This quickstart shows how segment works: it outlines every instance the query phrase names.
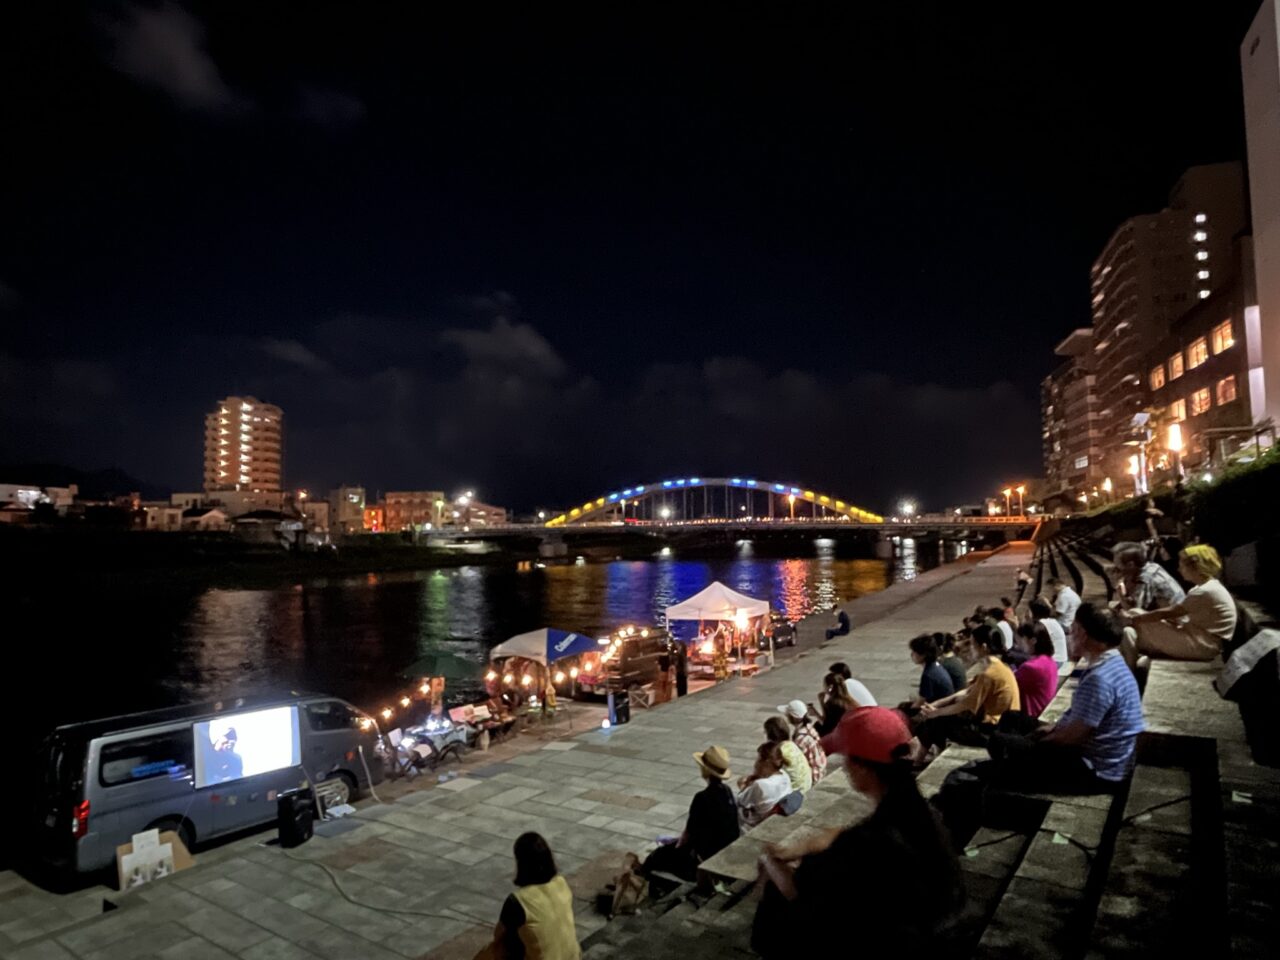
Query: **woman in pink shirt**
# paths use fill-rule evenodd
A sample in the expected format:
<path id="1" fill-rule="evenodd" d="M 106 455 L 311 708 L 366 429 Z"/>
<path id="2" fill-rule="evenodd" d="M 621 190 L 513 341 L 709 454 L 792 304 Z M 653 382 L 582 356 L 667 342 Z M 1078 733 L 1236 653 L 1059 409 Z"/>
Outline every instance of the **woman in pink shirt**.
<path id="1" fill-rule="evenodd" d="M 1058 685 L 1058 665 L 1053 658 L 1054 648 L 1053 641 L 1047 629 L 1040 623 L 1019 625 L 1017 632 L 1018 642 L 1021 648 L 1032 656 L 1015 671 L 1014 676 L 1018 686 L 1022 710 L 1028 718 L 1037 719 L 1056 694 Z"/>

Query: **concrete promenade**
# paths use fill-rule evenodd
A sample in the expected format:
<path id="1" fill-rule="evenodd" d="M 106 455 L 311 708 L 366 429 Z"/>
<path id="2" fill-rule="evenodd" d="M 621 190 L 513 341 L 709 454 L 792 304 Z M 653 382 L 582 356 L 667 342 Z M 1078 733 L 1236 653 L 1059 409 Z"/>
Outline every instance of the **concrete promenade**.
<path id="1" fill-rule="evenodd" d="M 0 956 L 26 960 L 109 960 L 148 957 L 295 960 L 306 958 L 469 958 L 488 938 L 513 875 L 511 843 L 522 832 L 535 829 L 547 837 L 576 894 L 580 939 L 604 924 L 591 904 L 595 892 L 618 872 L 625 852 L 645 853 L 661 835 L 681 832 L 689 800 L 702 783 L 689 754 L 714 742 L 730 750 L 735 776 L 748 772 L 766 718 L 790 698 L 815 699 L 828 664 L 845 659 L 881 703 L 894 704 L 913 693 L 919 672 L 907 655 L 906 640 L 924 630 L 953 629 L 978 602 L 990 605 L 1013 591 L 1016 571 L 1031 560 L 1031 544 L 1019 542 L 985 559 L 967 558 L 845 605 L 855 624 L 851 634 L 822 645 L 811 641 L 832 619 L 826 613 L 801 624 L 801 655 L 756 678 L 739 679 L 648 711 L 636 711 L 629 725 L 538 742 L 525 741 L 474 756 L 455 781 L 380 789 L 384 802 L 363 801 L 356 818 L 325 826 L 326 834 L 290 852 L 264 843 L 273 835 L 265 832 L 199 853 L 196 867 L 124 897 L 100 887 L 62 896 L 41 891 L 13 873 L 0 874 Z M 848 790 L 833 777 L 823 795 Z M 120 907 L 103 915 L 104 897 Z"/>

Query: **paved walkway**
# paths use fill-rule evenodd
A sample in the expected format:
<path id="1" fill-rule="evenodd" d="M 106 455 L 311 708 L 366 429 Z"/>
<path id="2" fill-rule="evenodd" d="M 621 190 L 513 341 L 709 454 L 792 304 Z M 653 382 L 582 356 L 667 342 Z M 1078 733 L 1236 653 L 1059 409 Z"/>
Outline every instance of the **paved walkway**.
<path id="1" fill-rule="evenodd" d="M 650 711 L 639 711 L 628 725 L 552 740 L 529 752 L 496 752 L 455 780 L 408 792 L 386 790 L 383 803 L 364 803 L 357 818 L 324 827 L 334 831 L 290 852 L 266 844 L 264 834 L 201 853 L 197 867 L 127 896 L 106 895 L 121 908 L 101 916 L 103 888 L 61 898 L 34 889 L 11 874 L 0 875 L 0 954 L 20 960 L 107 960 L 148 957 L 292 960 L 311 958 L 469 958 L 488 937 L 511 883 L 511 842 L 522 832 L 535 829 L 547 837 L 576 894 L 580 938 L 602 925 L 591 902 L 596 891 L 619 870 L 624 852 L 649 850 L 658 836 L 681 831 L 689 800 L 702 783 L 689 754 L 713 742 L 728 747 L 736 772 L 745 772 L 763 735 L 761 723 L 789 698 L 815 699 L 828 663 L 843 658 L 882 703 L 896 703 L 914 692 L 918 673 L 907 655 L 906 640 L 923 630 L 952 629 L 979 601 L 990 604 L 1013 589 L 1016 570 L 1030 561 L 1031 544 L 1017 544 L 984 560 L 966 559 L 845 605 L 856 626 L 850 635 L 802 651 L 794 660 L 755 678 L 734 681 Z M 831 620 L 826 613 L 800 625 L 802 644 Z"/>

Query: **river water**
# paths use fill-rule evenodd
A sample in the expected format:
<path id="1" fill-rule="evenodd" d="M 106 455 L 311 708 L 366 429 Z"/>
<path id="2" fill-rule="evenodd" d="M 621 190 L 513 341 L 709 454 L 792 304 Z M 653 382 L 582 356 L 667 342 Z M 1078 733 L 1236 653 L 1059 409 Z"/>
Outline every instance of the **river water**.
<path id="1" fill-rule="evenodd" d="M 482 661 L 488 648 L 512 635 L 544 626 L 601 634 L 624 624 L 660 624 L 662 609 L 718 580 L 748 595 L 764 598 L 793 621 L 836 602 L 871 593 L 938 561 L 936 548 L 918 562 L 912 541 L 899 544 L 894 560 L 844 559 L 819 546 L 814 556 L 785 559 L 755 557 L 743 546 L 735 557 L 705 560 L 666 558 L 519 569 L 514 564 L 459 567 L 321 580 L 269 589 L 227 589 L 193 586 L 77 592 L 70 600 L 64 590 L 44 596 L 37 585 L 29 596 L 39 625 L 38 654 L 59 665 L 57 679 L 32 716 L 43 730 L 58 723 L 185 702 L 220 699 L 271 690 L 294 689 L 332 693 L 370 710 L 403 686 L 398 673 L 425 652 L 441 648 Z M 14 669 L 7 676 L 20 703 L 31 675 Z"/>

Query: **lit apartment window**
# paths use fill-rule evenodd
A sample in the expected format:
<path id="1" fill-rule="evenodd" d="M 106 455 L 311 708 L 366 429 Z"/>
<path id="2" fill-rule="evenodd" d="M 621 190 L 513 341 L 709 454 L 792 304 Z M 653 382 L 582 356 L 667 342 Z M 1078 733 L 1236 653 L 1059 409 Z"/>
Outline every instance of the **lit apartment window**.
<path id="1" fill-rule="evenodd" d="M 1207 215 L 1203 213 L 1196 213 L 1194 220 L 1196 224 L 1204 224 L 1207 220 Z"/>
<path id="2" fill-rule="evenodd" d="M 1219 380 L 1216 385 L 1216 401 L 1219 406 L 1232 402 L 1237 398 L 1236 383 L 1235 375 L 1230 375 Z"/>
<path id="3" fill-rule="evenodd" d="M 1208 411 L 1212 405 L 1211 394 L 1209 388 L 1205 387 L 1197 390 L 1191 395 L 1191 416 L 1198 416 Z"/>
<path id="4" fill-rule="evenodd" d="M 1206 289 L 1200 289 L 1198 292 L 1199 299 L 1207 299 L 1210 295 L 1210 291 Z"/>
<path id="5" fill-rule="evenodd" d="M 1200 250 L 1195 253 L 1195 259 L 1198 261 L 1206 261 L 1209 257 L 1208 251 Z"/>
<path id="6" fill-rule="evenodd" d="M 1089 459 L 1087 455 L 1086 456 L 1078 457 L 1074 462 L 1074 467 L 1077 469 L 1083 469 L 1088 467 L 1089 463 Z"/>
<path id="7" fill-rule="evenodd" d="M 1232 321 L 1228 319 L 1211 330 L 1212 349 L 1215 355 L 1227 350 L 1234 345 L 1233 327 Z"/>
<path id="8" fill-rule="evenodd" d="M 1206 269 L 1198 270 L 1197 279 L 1202 280 L 1208 280 L 1210 277 L 1210 271 Z"/>
<path id="9" fill-rule="evenodd" d="M 1208 236 L 1206 231 L 1202 230 L 1198 230 L 1193 235 L 1193 240 L 1198 243 L 1206 241 Z"/>
<path id="10" fill-rule="evenodd" d="M 1182 353 L 1180 352 L 1171 356 L 1168 361 L 1168 379 L 1171 381 L 1180 378 L 1184 372 L 1184 365 Z"/>
<path id="11" fill-rule="evenodd" d="M 1170 416 L 1176 422 L 1180 422 L 1185 421 L 1187 417 L 1186 410 L 1186 401 L 1183 399 L 1177 399 L 1170 406 Z"/>
<path id="12" fill-rule="evenodd" d="M 1194 369 L 1203 364 L 1208 358 L 1208 344 L 1206 338 L 1202 337 L 1194 341 L 1187 349 L 1187 369 Z"/>
<path id="13" fill-rule="evenodd" d="M 1166 383 L 1164 365 L 1158 365 L 1150 371 L 1149 379 L 1150 387 L 1153 391 L 1161 389 Z"/>

